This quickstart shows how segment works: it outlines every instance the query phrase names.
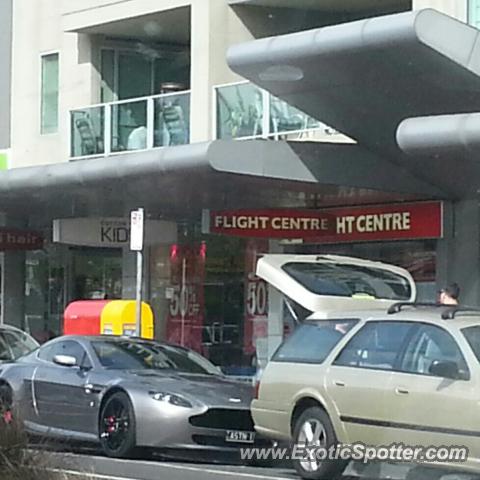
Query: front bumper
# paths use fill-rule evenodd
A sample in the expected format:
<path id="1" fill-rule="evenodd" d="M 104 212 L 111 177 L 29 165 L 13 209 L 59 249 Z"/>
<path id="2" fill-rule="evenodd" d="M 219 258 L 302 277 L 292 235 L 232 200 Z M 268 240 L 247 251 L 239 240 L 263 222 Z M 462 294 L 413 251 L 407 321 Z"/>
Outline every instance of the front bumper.
<path id="1" fill-rule="evenodd" d="M 138 446 L 160 449 L 186 449 L 211 450 L 229 452 L 236 452 L 243 447 L 267 447 L 272 445 L 272 441 L 265 438 L 256 433 L 254 443 L 232 442 L 226 440 L 228 430 L 247 432 L 255 432 L 253 420 L 249 409 L 243 408 L 206 407 L 192 408 L 185 408 L 162 404 L 155 406 L 154 412 L 150 410 L 148 415 L 137 415 L 136 423 L 137 441 Z"/>

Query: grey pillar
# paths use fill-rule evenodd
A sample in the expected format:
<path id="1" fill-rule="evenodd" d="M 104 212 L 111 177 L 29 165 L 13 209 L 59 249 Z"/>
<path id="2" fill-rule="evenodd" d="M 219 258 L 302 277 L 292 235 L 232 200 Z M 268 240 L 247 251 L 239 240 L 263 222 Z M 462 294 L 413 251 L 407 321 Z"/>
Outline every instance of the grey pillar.
<path id="1" fill-rule="evenodd" d="M 3 252 L 2 273 L 2 323 L 14 325 L 20 328 L 24 328 L 25 314 L 25 252 L 19 251 Z"/>
<path id="2" fill-rule="evenodd" d="M 451 282 L 457 282 L 462 290 L 460 300 L 463 305 L 480 306 L 480 214 L 479 203 L 477 199 L 468 199 L 445 205 L 444 228 L 444 238 L 438 242 L 437 255 L 437 283 L 439 288 Z"/>
<path id="3" fill-rule="evenodd" d="M 283 340 L 283 295 L 276 289 L 270 285 L 268 285 L 268 360 L 269 360 Z M 269 243 L 269 253 L 283 253 L 283 249 L 277 241 L 271 240 Z M 263 366 L 265 359 L 258 358 L 259 361 Z"/>
<path id="4" fill-rule="evenodd" d="M 133 252 L 126 248 L 122 252 L 122 299 L 131 300 L 135 300 L 136 290 L 135 292 L 136 284 L 136 252 Z M 143 291 L 142 289 L 143 300 L 148 302 L 147 293 L 148 295 L 149 263 L 149 249 L 145 247 L 144 252 L 143 281 Z"/>
<path id="5" fill-rule="evenodd" d="M 23 328 L 25 321 L 25 275 L 26 271 L 25 264 L 25 251 L 6 251 L 1 254 L 1 323 L 14 325 Z M 1 212 L 0 217 L 0 227 L 24 228 L 26 223 L 22 218 L 11 218 Z"/>

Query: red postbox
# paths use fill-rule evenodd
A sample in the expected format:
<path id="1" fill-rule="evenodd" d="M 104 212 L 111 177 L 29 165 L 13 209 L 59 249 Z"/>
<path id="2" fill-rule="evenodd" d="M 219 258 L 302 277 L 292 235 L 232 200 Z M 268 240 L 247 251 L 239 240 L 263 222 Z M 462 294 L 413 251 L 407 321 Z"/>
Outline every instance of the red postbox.
<path id="1" fill-rule="evenodd" d="M 76 301 L 68 305 L 64 313 L 64 335 L 99 335 L 101 331 L 101 314 L 104 308 L 111 300 L 86 300 L 84 301 Z"/>

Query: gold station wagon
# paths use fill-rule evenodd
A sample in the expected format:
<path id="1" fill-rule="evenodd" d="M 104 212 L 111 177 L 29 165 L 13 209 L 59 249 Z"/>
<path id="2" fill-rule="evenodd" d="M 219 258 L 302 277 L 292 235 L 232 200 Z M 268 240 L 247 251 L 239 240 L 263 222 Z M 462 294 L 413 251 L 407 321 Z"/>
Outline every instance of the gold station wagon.
<path id="1" fill-rule="evenodd" d="M 402 443 L 409 446 L 466 446 L 469 450 L 468 461 L 455 467 L 480 469 L 480 311 L 444 306 L 415 304 L 409 299 L 392 304 L 392 298 L 407 297 L 413 288 L 407 274 L 392 267 L 368 262 L 359 267 L 357 260 L 320 257 L 267 256 L 259 260 L 258 274 L 276 285 L 292 301 L 291 291 L 296 290 L 295 302 L 304 308 L 321 307 L 322 302 L 347 306 L 349 288 L 351 301 L 357 298 L 360 291 L 367 295 L 370 306 L 375 298 L 381 305 L 391 293 L 390 306 L 385 308 L 347 310 L 343 308 L 311 314 L 278 349 L 264 370 L 252 408 L 256 431 L 273 439 L 290 441 L 294 444 L 327 447 L 338 443 L 345 444 L 361 443 L 371 446 L 385 446 Z M 307 479 L 329 479 L 343 470 L 347 462 L 314 458 L 295 458 L 293 463 L 300 475 Z M 383 291 L 382 300 L 376 295 Z M 360 300 L 353 302 L 357 308 Z"/>

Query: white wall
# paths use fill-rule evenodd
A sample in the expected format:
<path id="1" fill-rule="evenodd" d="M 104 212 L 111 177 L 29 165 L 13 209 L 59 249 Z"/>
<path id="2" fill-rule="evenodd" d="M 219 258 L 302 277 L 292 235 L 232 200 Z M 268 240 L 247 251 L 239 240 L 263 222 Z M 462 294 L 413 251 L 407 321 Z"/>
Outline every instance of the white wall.
<path id="1" fill-rule="evenodd" d="M 467 22 L 468 12 L 468 0 L 413 0 L 413 9 L 416 10 L 426 8 L 433 8 L 444 13 L 445 13 L 462 21 Z"/>
<path id="2" fill-rule="evenodd" d="M 13 53 L 12 76 L 12 158 L 14 167 L 54 163 L 67 160 L 69 149 L 69 121 L 68 112 L 70 108 L 91 104 L 95 73 L 90 62 L 90 38 L 74 34 L 63 34 L 61 27 L 60 2 L 56 0 L 16 0 L 14 4 Z M 57 134 L 40 135 L 41 53 L 59 51 L 60 64 L 59 129 Z"/>
<path id="3" fill-rule="evenodd" d="M 252 36 L 236 14 L 227 4 L 224 0 L 192 0 L 192 67 L 191 79 L 192 89 L 191 112 L 192 119 L 191 132 L 191 142 L 208 141 L 213 137 L 213 86 L 221 84 L 244 80 L 230 70 L 226 62 L 226 57 L 228 46 L 250 40 Z"/>

